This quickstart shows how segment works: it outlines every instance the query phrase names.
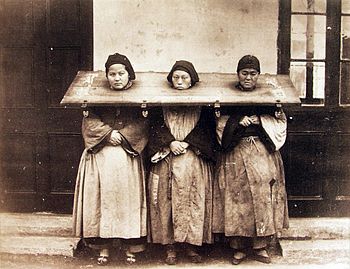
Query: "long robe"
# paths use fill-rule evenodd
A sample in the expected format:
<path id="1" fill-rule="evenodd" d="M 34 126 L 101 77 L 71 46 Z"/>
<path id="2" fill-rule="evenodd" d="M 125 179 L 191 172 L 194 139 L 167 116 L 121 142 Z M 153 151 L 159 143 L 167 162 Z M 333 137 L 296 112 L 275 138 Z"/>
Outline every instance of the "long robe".
<path id="1" fill-rule="evenodd" d="M 284 144 L 286 137 L 286 118 L 283 112 L 279 113 L 272 107 L 240 107 L 230 111 L 219 119 L 217 123 L 217 135 L 223 149 L 219 157 L 214 188 L 214 216 L 213 229 L 215 233 L 223 233 L 227 236 L 261 237 L 275 234 L 288 226 L 288 220 L 287 197 L 285 187 L 285 180 L 283 164 L 279 149 Z M 258 115 L 261 122 L 259 126 L 252 125 L 247 127 L 239 126 L 239 120 L 244 116 Z"/>
<path id="2" fill-rule="evenodd" d="M 162 113 L 158 114 L 158 118 L 151 127 L 149 146 L 152 162 L 148 184 L 150 217 L 150 235 L 152 243 L 171 244 L 178 242 L 199 245 L 203 243 L 212 243 L 212 164 L 214 155 L 213 140 L 215 133 L 215 122 L 210 126 L 210 113 L 206 113 L 199 107 L 174 107 L 170 108 L 164 108 Z M 185 153 L 176 156 L 170 152 L 169 145 L 172 140 L 185 141 L 190 144 Z"/>
<path id="3" fill-rule="evenodd" d="M 141 154 L 148 140 L 149 121 L 142 117 L 139 109 L 123 107 L 119 108 L 115 107 L 101 108 L 91 108 L 84 117 L 82 125 L 82 132 L 85 144 L 85 149 L 81 157 L 76 183 L 73 216 L 73 231 L 75 235 L 87 238 L 95 237 L 108 238 L 139 238 L 147 234 L 146 223 L 146 209 L 145 176 Z M 112 146 L 108 141 L 113 130 L 118 130 L 123 137 L 121 145 Z"/>

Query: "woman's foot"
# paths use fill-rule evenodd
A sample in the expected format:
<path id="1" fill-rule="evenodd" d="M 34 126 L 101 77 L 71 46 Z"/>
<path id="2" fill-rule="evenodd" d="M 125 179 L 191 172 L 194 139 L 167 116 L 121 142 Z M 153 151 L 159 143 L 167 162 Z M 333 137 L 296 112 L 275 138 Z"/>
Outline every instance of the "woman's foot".
<path id="1" fill-rule="evenodd" d="M 175 265 L 177 262 L 177 254 L 175 250 L 174 246 L 167 246 L 166 252 L 166 256 L 165 263 L 169 265 Z"/>
<path id="2" fill-rule="evenodd" d="M 186 248 L 186 253 L 188 257 L 190 257 L 192 263 L 202 263 L 202 256 L 195 250 L 193 249 L 195 248 Z"/>
<path id="3" fill-rule="evenodd" d="M 135 254 L 130 252 L 131 251 L 126 251 L 126 262 L 131 265 L 135 263 L 136 263 L 136 256 Z"/>
<path id="4" fill-rule="evenodd" d="M 108 264 L 109 262 L 109 261 L 108 257 L 104 256 L 99 256 L 97 259 L 97 264 L 101 266 L 104 266 Z"/>
<path id="5" fill-rule="evenodd" d="M 237 265 L 241 263 L 242 261 L 246 259 L 247 255 L 247 254 L 241 251 L 234 251 L 234 252 L 231 262 L 233 265 Z"/>
<path id="6" fill-rule="evenodd" d="M 191 263 L 202 263 L 202 256 L 197 253 L 197 254 L 190 256 L 191 260 Z"/>
<path id="7" fill-rule="evenodd" d="M 104 266 L 108 264 L 109 262 L 109 250 L 107 249 L 101 249 L 100 252 L 99 257 L 97 259 L 97 264 L 101 266 Z"/>
<path id="8" fill-rule="evenodd" d="M 254 260 L 267 264 L 271 263 L 271 258 L 270 258 L 268 253 L 266 249 L 256 249 L 255 251 L 254 249 L 254 254 L 253 256 Z"/>

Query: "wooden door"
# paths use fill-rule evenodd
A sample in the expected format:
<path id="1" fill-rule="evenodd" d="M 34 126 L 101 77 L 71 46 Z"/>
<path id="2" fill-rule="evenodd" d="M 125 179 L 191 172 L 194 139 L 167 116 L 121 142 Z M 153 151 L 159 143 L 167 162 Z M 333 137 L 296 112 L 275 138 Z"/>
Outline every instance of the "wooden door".
<path id="1" fill-rule="evenodd" d="M 0 0 L 0 81 L 1 131 L 1 210 L 6 211 L 25 212 L 43 211 L 66 212 L 71 212 L 74 187 L 74 181 L 81 152 L 83 148 L 80 132 L 81 113 L 79 109 L 62 108 L 59 103 L 69 85 L 75 76 L 78 70 L 92 70 L 92 0 Z"/>
<path id="2" fill-rule="evenodd" d="M 349 178 L 350 172 L 350 149 L 350 127 L 348 123 L 350 120 L 350 113 L 346 110 L 323 108 L 301 107 L 301 108 L 285 110 L 289 118 L 287 142 L 282 149 L 282 153 L 285 167 L 286 177 L 286 186 L 288 195 L 289 215 L 295 217 L 317 217 L 321 216 L 338 217 L 350 216 L 350 182 Z"/>

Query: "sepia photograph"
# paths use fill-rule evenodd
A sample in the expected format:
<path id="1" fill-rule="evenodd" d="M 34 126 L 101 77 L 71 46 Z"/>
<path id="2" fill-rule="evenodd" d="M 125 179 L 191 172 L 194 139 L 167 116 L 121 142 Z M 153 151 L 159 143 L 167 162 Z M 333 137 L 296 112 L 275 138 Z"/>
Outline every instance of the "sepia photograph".
<path id="1" fill-rule="evenodd" d="M 148 268 L 207 268 L 350 269 L 350 0 L 0 0 L 0 269 Z"/>

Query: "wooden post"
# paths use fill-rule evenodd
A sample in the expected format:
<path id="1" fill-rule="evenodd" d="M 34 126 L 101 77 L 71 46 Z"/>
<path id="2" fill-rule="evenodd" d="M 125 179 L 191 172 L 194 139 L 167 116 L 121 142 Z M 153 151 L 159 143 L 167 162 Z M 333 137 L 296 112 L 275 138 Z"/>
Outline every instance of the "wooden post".
<path id="1" fill-rule="evenodd" d="M 306 36 L 306 57 L 307 61 L 306 66 L 306 99 L 310 101 L 313 97 L 313 63 L 312 61 L 314 57 L 314 33 L 315 19 L 314 15 L 307 15 Z M 314 8 L 315 1 L 313 0 L 307 0 L 307 11 L 310 12 L 314 12 L 315 10 L 315 6 Z"/>

